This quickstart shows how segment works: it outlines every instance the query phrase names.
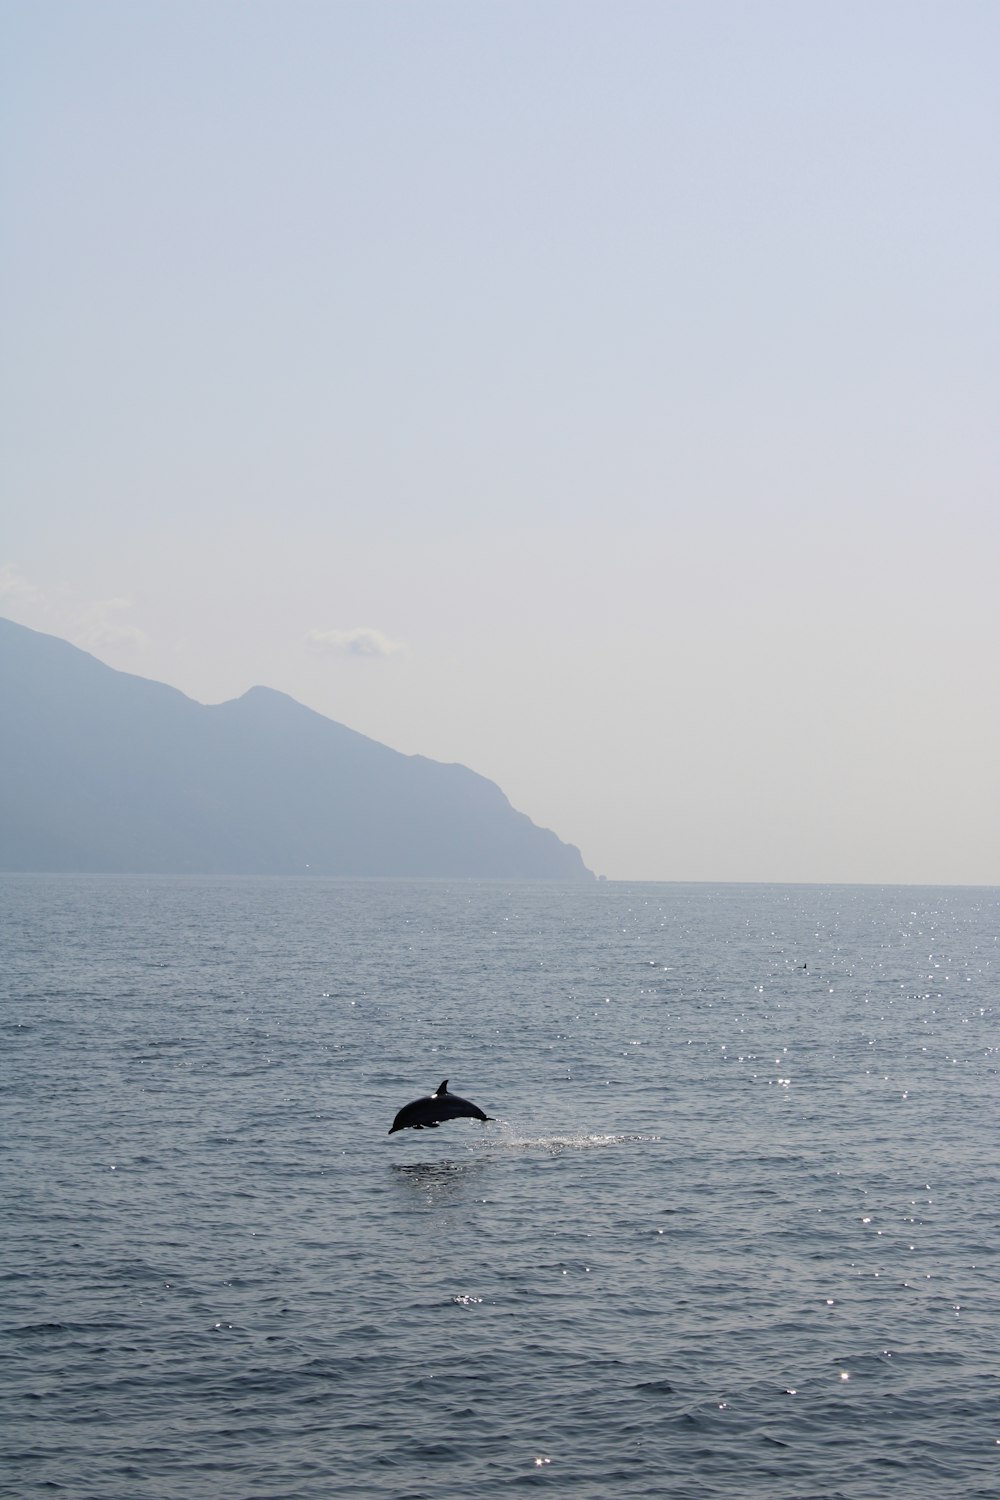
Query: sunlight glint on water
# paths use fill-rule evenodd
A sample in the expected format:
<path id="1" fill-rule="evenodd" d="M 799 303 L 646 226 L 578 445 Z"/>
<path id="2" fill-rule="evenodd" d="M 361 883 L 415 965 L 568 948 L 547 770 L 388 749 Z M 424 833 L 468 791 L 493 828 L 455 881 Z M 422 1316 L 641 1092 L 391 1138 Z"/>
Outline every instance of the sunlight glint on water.
<path id="1" fill-rule="evenodd" d="M 996 890 L 92 879 L 2 877 L 4 931 L 0 1160 L 6 1231 L 0 1247 L 5 1337 L 0 1362 L 7 1495 L 189 1500 L 492 1496 L 534 1485 L 563 1496 L 778 1497 L 1000 1494 L 997 943 L 1000 895 Z M 496 1119 L 386 1137 L 395 1110 L 445 1078 Z"/>

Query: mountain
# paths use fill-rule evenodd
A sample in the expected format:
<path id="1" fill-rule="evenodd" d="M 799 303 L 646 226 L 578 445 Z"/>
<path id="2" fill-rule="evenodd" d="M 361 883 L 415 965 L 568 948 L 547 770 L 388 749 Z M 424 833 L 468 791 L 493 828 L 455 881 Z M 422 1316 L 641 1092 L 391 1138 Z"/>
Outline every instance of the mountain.
<path id="1" fill-rule="evenodd" d="M 233 702 L 202 706 L 169 686 L 120 672 L 64 641 L 0 618 L 0 870 L 146 873 L 295 874 L 591 879 L 578 851 L 515 810 L 495 784 L 462 766 L 401 754 L 305 707 L 280 692 L 257 686 Z"/>

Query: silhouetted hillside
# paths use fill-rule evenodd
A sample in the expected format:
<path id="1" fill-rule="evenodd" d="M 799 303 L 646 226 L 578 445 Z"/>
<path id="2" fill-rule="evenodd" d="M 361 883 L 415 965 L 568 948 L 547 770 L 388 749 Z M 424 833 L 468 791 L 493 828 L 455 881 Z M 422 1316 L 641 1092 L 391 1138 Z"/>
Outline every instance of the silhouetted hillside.
<path id="1" fill-rule="evenodd" d="M 202 706 L 171 687 L 114 670 L 66 642 L 0 619 L 0 869 L 30 871 L 249 873 L 590 879 L 578 851 L 516 811 L 496 785 L 466 768 L 399 753 L 262 686 L 220 706 Z"/>

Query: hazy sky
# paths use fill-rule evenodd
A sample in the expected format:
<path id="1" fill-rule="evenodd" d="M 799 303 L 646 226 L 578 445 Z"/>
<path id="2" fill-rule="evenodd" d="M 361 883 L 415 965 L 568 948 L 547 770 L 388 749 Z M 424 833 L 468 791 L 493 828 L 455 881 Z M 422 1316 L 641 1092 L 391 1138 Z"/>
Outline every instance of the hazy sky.
<path id="1" fill-rule="evenodd" d="M 3 160 L 0 613 L 75 641 L 105 660 L 213 703 L 264 682 L 398 749 L 473 766 L 611 878 L 1000 883 L 1000 4 L 985 3 L 576 0 L 308 3 L 3 0 L 0 87 Z"/>

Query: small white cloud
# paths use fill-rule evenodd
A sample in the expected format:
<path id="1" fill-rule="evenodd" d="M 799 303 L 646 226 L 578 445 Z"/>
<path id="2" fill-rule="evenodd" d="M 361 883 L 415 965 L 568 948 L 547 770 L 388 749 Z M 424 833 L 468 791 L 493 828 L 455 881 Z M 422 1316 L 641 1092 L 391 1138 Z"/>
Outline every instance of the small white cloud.
<path id="1" fill-rule="evenodd" d="M 0 597 L 5 607 L 16 608 L 35 606 L 44 606 L 46 601 L 42 590 L 25 578 L 12 565 L 0 566 Z"/>
<path id="2" fill-rule="evenodd" d="M 121 613 L 134 607 L 129 599 L 119 597 L 97 602 L 91 606 L 80 619 L 75 634 L 77 642 L 86 647 L 96 648 L 121 647 L 142 650 L 149 646 L 149 637 L 143 630 L 127 621 L 121 619 Z"/>
<path id="3" fill-rule="evenodd" d="M 307 633 L 306 642 L 309 649 L 323 653 L 370 658 L 383 658 L 402 653 L 407 649 L 405 644 L 391 639 L 378 629 L 358 626 L 349 628 L 323 631 L 314 630 Z"/>

